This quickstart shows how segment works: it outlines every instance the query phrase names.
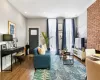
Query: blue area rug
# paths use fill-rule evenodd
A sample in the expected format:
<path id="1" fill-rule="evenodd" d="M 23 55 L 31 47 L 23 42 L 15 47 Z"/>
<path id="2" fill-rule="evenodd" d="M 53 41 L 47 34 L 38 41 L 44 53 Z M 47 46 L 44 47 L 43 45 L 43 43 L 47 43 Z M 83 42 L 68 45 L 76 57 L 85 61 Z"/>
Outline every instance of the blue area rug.
<path id="1" fill-rule="evenodd" d="M 74 60 L 74 64 L 72 65 L 63 65 L 63 61 L 61 60 L 60 60 L 59 56 L 55 55 L 57 56 L 52 55 L 51 59 L 52 57 L 51 62 L 51 67 L 50 74 L 51 80 L 85 80 L 86 74 L 86 70 L 85 66 L 75 59 Z"/>
<path id="2" fill-rule="evenodd" d="M 63 60 L 60 60 L 59 56 L 57 55 L 51 55 L 51 69 L 50 70 L 44 69 L 45 70 L 39 69 L 37 70 L 34 75 L 34 79 L 32 80 L 85 80 L 86 74 L 86 70 L 85 66 L 75 59 L 74 60 L 74 64 L 72 65 L 63 65 Z"/>

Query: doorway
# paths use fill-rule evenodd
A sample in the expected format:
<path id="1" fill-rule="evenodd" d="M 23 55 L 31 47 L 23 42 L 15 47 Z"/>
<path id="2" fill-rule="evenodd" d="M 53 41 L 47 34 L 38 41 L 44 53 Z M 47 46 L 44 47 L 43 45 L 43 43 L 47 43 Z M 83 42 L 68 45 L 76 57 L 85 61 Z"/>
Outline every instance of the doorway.
<path id="1" fill-rule="evenodd" d="M 39 44 L 39 29 L 37 28 L 29 28 L 29 44 L 30 48 L 29 49 L 29 53 L 32 54 L 33 53 L 33 49 L 37 47 Z"/>

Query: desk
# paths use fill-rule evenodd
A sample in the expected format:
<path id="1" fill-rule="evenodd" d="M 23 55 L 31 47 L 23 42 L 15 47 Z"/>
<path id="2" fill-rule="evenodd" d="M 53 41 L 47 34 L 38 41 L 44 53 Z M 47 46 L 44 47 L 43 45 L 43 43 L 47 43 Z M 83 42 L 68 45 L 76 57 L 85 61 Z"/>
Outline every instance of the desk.
<path id="1" fill-rule="evenodd" d="M 20 47 L 9 49 L 4 49 L 3 51 L 2 46 L 1 44 L 1 72 L 4 71 L 12 71 L 12 55 L 13 53 L 17 53 L 23 51 L 24 49 L 24 47 Z M 4 56 L 8 56 L 6 55 L 11 55 L 11 70 L 2 70 L 2 59 Z"/>

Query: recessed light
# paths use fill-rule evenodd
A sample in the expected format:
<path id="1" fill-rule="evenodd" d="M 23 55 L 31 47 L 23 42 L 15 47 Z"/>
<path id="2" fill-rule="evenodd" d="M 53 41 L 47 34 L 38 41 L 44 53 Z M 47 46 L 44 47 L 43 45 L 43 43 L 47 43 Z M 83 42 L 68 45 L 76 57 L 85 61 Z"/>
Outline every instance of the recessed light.
<path id="1" fill-rule="evenodd" d="M 26 11 L 25 13 L 27 13 Z"/>

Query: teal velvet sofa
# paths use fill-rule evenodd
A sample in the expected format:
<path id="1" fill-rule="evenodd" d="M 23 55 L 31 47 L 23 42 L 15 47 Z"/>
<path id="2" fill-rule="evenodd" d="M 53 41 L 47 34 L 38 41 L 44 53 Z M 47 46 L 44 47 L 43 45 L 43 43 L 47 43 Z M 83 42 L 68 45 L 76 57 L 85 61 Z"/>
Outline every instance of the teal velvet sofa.
<path id="1" fill-rule="evenodd" d="M 34 64 L 34 68 L 37 69 L 41 69 L 46 68 L 50 69 L 51 59 L 50 55 L 50 51 L 46 51 L 45 54 L 46 55 L 42 55 L 38 54 L 38 48 L 36 48 L 33 50 L 34 56 L 33 60 Z"/>

